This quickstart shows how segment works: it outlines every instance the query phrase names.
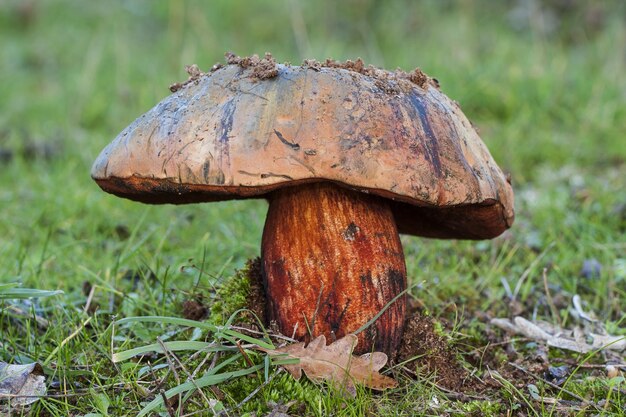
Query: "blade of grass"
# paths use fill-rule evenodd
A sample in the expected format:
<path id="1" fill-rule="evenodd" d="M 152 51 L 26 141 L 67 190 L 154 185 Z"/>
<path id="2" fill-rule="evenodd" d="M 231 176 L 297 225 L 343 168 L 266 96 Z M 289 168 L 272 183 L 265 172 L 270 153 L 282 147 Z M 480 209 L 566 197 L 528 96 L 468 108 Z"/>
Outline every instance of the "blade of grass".
<path id="1" fill-rule="evenodd" d="M 18 299 L 35 298 L 39 298 L 53 296 L 58 295 L 63 293 L 63 291 L 57 290 L 53 291 L 43 290 L 24 288 L 12 288 L 10 287 L 7 289 L 0 288 L 0 299 Z"/>
<path id="2" fill-rule="evenodd" d="M 195 351 L 204 351 L 208 352 L 213 351 L 236 351 L 236 348 L 225 346 L 218 346 L 213 343 L 193 341 L 173 341 L 169 342 L 162 342 L 168 351 L 186 351 L 190 350 Z M 160 343 L 155 343 L 153 344 L 147 345 L 119 352 L 112 355 L 112 361 L 116 363 L 127 360 L 135 356 L 150 353 L 165 353 Z"/>
<path id="3" fill-rule="evenodd" d="M 165 324 L 170 324 L 188 327 L 195 327 L 211 331 L 216 333 L 221 331 L 222 327 L 199 321 L 167 316 L 137 316 L 133 317 L 128 317 L 116 321 L 117 326 L 137 322 L 147 322 Z"/>

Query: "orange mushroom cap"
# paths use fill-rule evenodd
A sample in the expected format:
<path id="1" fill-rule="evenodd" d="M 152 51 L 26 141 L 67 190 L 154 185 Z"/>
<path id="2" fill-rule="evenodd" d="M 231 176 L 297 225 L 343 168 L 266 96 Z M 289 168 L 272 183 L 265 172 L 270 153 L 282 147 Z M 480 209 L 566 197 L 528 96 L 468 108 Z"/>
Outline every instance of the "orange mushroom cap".
<path id="1" fill-rule="evenodd" d="M 416 83 L 383 70 L 357 71 L 344 68 L 278 65 L 269 78 L 260 77 L 253 67 L 231 64 L 195 78 L 135 121 L 104 149 L 93 165 L 91 175 L 105 191 L 134 200 L 150 203 L 189 203 L 258 197 L 282 187 L 322 181 L 388 198 L 400 232 L 428 237 L 482 239 L 495 237 L 511 226 L 514 216 L 512 188 L 473 127 L 456 103 L 443 94 L 431 79 L 425 78 Z"/>

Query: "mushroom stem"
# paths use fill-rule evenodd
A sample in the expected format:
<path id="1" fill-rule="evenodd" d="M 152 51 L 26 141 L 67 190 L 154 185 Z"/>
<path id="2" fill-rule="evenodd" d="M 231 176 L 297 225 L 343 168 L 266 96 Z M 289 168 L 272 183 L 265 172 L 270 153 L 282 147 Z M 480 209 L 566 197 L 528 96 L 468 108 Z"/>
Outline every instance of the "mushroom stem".
<path id="1" fill-rule="evenodd" d="M 264 281 L 268 300 L 268 318 L 276 322 L 282 333 L 304 341 L 322 334 L 332 341 L 355 331 L 369 321 L 406 288 L 406 269 L 402 247 L 393 215 L 387 202 L 381 198 L 339 187 L 330 183 L 317 183 L 312 185 L 288 187 L 274 192 L 270 197 L 270 205 L 264 229 L 261 249 Z M 380 351 L 393 355 L 401 339 L 407 299 L 401 296 L 371 325 L 358 335 L 359 340 L 355 352 Z"/>

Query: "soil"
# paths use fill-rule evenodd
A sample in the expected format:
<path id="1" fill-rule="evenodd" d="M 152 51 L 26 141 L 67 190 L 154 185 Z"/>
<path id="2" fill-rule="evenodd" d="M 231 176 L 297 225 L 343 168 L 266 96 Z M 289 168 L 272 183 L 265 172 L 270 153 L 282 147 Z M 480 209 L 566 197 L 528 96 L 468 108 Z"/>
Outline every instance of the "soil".
<path id="1" fill-rule="evenodd" d="M 201 299 L 189 299 L 183 302 L 183 318 L 191 320 L 200 320 L 206 318 L 208 314 L 208 308 L 203 304 Z"/>
<path id="2" fill-rule="evenodd" d="M 461 390 L 469 385 L 469 373 L 462 366 L 455 352 L 446 338 L 438 334 L 435 328 L 434 321 L 431 317 L 415 314 L 405 321 L 403 340 L 395 361 L 399 363 L 409 361 L 407 367 L 419 374 L 433 375 L 435 384 L 456 392 Z"/>
<path id="3" fill-rule="evenodd" d="M 249 57 L 244 57 L 242 58 L 236 55 L 231 52 L 227 52 L 225 55 L 226 60 L 229 65 L 238 65 L 244 69 L 249 68 L 253 69 L 252 76 L 260 80 L 272 78 L 278 75 L 278 68 L 277 63 L 270 53 L 266 51 L 264 58 L 260 58 L 256 54 Z"/>
<path id="4" fill-rule="evenodd" d="M 415 85 L 423 89 L 432 86 L 439 89 L 439 83 L 436 79 L 431 78 L 418 68 L 408 72 L 398 68 L 394 71 L 389 71 L 365 64 L 361 57 L 354 60 L 347 60 L 343 62 L 330 59 L 319 61 L 312 59 L 305 59 L 301 67 L 319 71 L 323 68 L 330 68 L 346 70 L 373 78 L 380 89 L 390 94 L 395 94 L 408 91 Z M 275 78 L 279 72 L 277 61 L 267 51 L 262 59 L 257 55 L 241 57 L 229 51 L 225 55 L 227 65 L 237 65 L 244 69 L 252 68 L 252 78 L 260 80 Z M 207 72 L 201 72 L 196 64 L 184 67 L 190 76 L 185 82 L 172 84 L 169 88 L 171 92 L 175 92 L 205 75 L 209 75 L 223 67 L 222 63 L 217 63 Z M 289 62 L 284 64 L 290 66 Z"/>
<path id="5" fill-rule="evenodd" d="M 265 291 L 263 285 L 261 262 L 261 257 L 256 258 L 248 261 L 247 267 L 250 283 L 250 291 L 248 297 L 248 308 L 256 314 L 259 319 L 266 323 L 266 302 Z"/>
<path id="6" fill-rule="evenodd" d="M 421 69 L 417 68 L 408 73 L 398 68 L 394 72 L 374 67 L 371 65 L 366 65 L 360 57 L 354 61 L 348 60 L 344 62 L 328 59 L 322 62 L 310 59 L 303 60 L 302 67 L 318 70 L 322 68 L 334 68 L 343 69 L 354 72 L 374 78 L 378 81 L 388 82 L 393 81 L 397 82 L 408 81 L 424 89 L 430 84 L 437 87 L 439 82 L 430 82 L 431 78 L 426 75 Z M 385 90 L 392 86 L 388 85 Z"/>

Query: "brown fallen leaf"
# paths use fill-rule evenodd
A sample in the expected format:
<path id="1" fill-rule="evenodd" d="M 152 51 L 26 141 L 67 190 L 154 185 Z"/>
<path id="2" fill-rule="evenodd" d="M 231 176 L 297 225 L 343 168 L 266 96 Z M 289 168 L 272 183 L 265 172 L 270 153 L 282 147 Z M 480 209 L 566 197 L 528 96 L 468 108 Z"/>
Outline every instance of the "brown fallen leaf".
<path id="1" fill-rule="evenodd" d="M 0 361 L 0 417 L 5 412 L 12 411 L 5 406 L 10 403 L 10 407 L 22 407 L 33 403 L 39 399 L 39 397 L 46 394 L 45 378 L 43 368 L 38 363 L 34 363 L 23 365 L 11 365 L 4 362 Z"/>
<path id="2" fill-rule="evenodd" d="M 297 343 L 273 350 L 261 349 L 272 356 L 286 356 L 292 358 L 299 359 L 299 363 L 282 365 L 297 381 L 303 373 L 313 382 L 327 381 L 340 390 L 344 389 L 353 396 L 356 395 L 355 384 L 361 384 L 375 390 L 383 390 L 397 386 L 397 382 L 392 378 L 382 375 L 378 372 L 387 362 L 387 354 L 380 352 L 373 352 L 358 356 L 351 355 L 357 343 L 357 335 L 349 334 L 327 346 L 325 337 L 321 335 L 314 339 L 305 348 L 305 343 Z"/>
<path id="3" fill-rule="evenodd" d="M 506 331 L 519 334 L 536 341 L 545 341 L 549 346 L 581 353 L 587 353 L 595 350 L 606 349 L 619 352 L 626 350 L 626 336 L 619 336 L 603 335 L 590 332 L 587 333 L 578 328 L 570 330 L 561 328 L 547 323 L 534 323 L 522 317 L 518 316 L 511 320 L 504 318 L 495 318 L 491 320 L 492 324 Z M 590 338 L 591 343 L 587 342 Z"/>

